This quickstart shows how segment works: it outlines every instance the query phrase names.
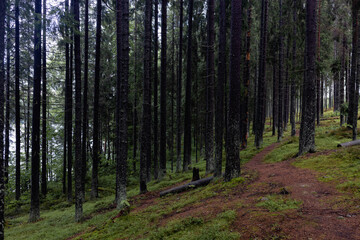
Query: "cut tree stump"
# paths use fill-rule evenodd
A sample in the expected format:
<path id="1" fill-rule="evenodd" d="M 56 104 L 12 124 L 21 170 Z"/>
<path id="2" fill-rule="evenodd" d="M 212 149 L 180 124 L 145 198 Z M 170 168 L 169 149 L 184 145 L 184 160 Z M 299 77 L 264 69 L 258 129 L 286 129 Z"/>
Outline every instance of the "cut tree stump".
<path id="1" fill-rule="evenodd" d="M 164 191 L 160 192 L 160 197 L 162 197 L 168 194 L 179 193 L 185 191 L 189 189 L 196 188 L 201 186 L 205 186 L 209 184 L 214 178 L 213 176 L 211 177 L 210 177 L 202 179 L 195 181 L 193 181 L 187 184 L 169 189 Z"/>
<path id="2" fill-rule="evenodd" d="M 349 147 L 353 146 L 360 145 L 360 140 L 357 140 L 353 141 L 344 143 L 338 144 L 338 147 Z"/>
<path id="3" fill-rule="evenodd" d="M 193 182 L 199 180 L 200 180 L 200 170 L 199 169 L 194 167 L 193 170 L 193 175 L 192 180 Z"/>

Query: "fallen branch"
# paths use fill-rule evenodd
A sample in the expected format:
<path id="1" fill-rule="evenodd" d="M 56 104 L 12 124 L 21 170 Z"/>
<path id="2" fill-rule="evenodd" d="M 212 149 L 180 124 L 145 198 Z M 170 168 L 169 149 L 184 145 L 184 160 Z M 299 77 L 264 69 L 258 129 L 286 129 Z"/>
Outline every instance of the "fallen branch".
<path id="1" fill-rule="evenodd" d="M 160 192 L 160 197 L 162 197 L 168 194 L 179 193 L 185 191 L 189 189 L 196 188 L 201 186 L 205 186 L 209 184 L 214 178 L 213 176 L 211 177 L 210 177 L 202 179 L 195 181 L 193 181 L 187 184 L 169 189 L 164 191 Z"/>
<path id="2" fill-rule="evenodd" d="M 360 140 L 357 140 L 353 141 L 344 143 L 338 144 L 338 147 L 348 147 L 353 146 L 360 145 Z"/>

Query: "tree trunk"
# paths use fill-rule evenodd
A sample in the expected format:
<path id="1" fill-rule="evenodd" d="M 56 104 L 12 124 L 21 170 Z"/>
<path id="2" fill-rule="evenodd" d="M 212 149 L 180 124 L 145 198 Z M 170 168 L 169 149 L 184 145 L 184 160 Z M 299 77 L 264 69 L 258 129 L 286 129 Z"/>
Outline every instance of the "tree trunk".
<path id="1" fill-rule="evenodd" d="M 20 199 L 20 173 L 21 175 L 20 168 L 21 149 L 20 136 L 20 81 L 20 49 L 19 51 L 20 46 L 19 37 L 20 39 L 19 26 L 20 28 L 19 19 L 19 0 L 16 0 L 15 3 L 15 110 L 16 118 L 15 116 L 16 134 L 16 182 L 15 199 L 18 200 Z"/>
<path id="2" fill-rule="evenodd" d="M 81 125 L 82 117 L 81 84 L 81 63 L 80 28 L 80 21 L 79 14 L 80 16 L 79 5 L 79 0 L 73 0 L 74 18 L 75 23 L 74 26 L 74 46 L 75 68 L 75 133 L 75 139 L 74 137 L 75 145 L 75 221 L 78 222 L 82 221 L 83 215 L 82 203 L 83 198 L 82 193 L 82 169 L 81 146 Z"/>
<path id="3" fill-rule="evenodd" d="M 33 109 L 32 132 L 32 151 L 31 174 L 31 202 L 30 211 L 29 222 L 33 222 L 37 221 L 40 217 L 39 185 L 39 178 L 40 156 L 40 114 L 41 98 L 40 94 L 41 88 L 41 0 L 35 0 L 35 19 L 34 42 L 34 78 L 33 101 Z"/>
<path id="4" fill-rule="evenodd" d="M 245 149 L 247 146 L 248 129 L 249 115 L 248 103 L 249 101 L 249 96 L 250 74 L 250 63 L 251 31 L 251 15 L 252 11 L 251 6 L 249 6 L 248 13 L 248 29 L 246 37 L 246 53 L 244 69 L 243 89 L 242 94 L 243 94 L 241 103 L 241 120 L 240 127 L 241 149 Z"/>
<path id="5" fill-rule="evenodd" d="M 154 124 L 153 128 L 154 142 L 154 157 L 153 155 L 154 163 L 154 178 L 157 180 L 159 177 L 159 161 L 158 152 L 159 148 L 158 133 L 158 45 L 159 47 L 158 38 L 158 4 L 159 6 L 158 0 L 154 0 L 155 2 L 155 18 L 154 39 Z"/>
<path id="6" fill-rule="evenodd" d="M 160 167 L 161 171 L 160 173 L 162 178 L 166 173 L 166 125 L 166 113 L 167 109 L 166 94 L 167 94 L 166 90 L 167 86 L 166 87 L 167 77 L 167 0 L 162 0 L 162 4 L 161 29 L 161 82 L 160 111 L 160 150 Z"/>
<path id="7" fill-rule="evenodd" d="M 10 69 L 11 71 L 10 65 L 11 67 L 10 48 L 12 47 L 11 43 L 10 28 L 10 18 L 11 17 L 7 16 L 7 26 L 6 24 L 7 32 L 7 44 L 6 42 L 7 48 L 7 59 L 6 63 L 7 61 L 6 88 L 6 105 L 5 126 L 5 172 L 4 176 L 5 178 L 5 182 L 7 185 L 9 178 L 9 167 L 10 145 L 10 110 L 11 112 L 10 103 L 10 80 L 11 76 Z"/>
<path id="8" fill-rule="evenodd" d="M 137 67 L 136 67 L 138 63 L 137 49 L 138 35 L 137 37 L 138 27 L 137 12 L 135 9 L 135 16 L 134 22 L 135 20 L 134 27 L 134 73 L 133 71 L 134 77 L 134 86 L 135 86 L 133 102 L 133 119 L 132 117 L 133 123 L 133 137 L 132 135 L 133 141 L 133 168 L 134 176 L 136 173 L 136 161 L 138 146 L 137 147 L 138 141 L 137 143 L 138 138 L 137 129 L 138 120 L 137 105 L 137 100 L 138 96 L 137 92 Z M 134 2 L 135 7 L 136 9 L 137 1 Z M 154 118 L 154 123 L 155 121 L 155 116 Z M 154 150 L 155 152 L 155 147 Z"/>
<path id="9" fill-rule="evenodd" d="M 300 132 L 299 147 L 299 155 L 309 152 L 315 152 L 315 115 L 314 111 L 316 108 L 315 96 L 316 96 L 315 90 L 316 76 L 315 61 L 316 55 L 316 1 L 312 0 L 306 0 L 306 56 L 305 67 L 306 65 L 305 77 L 303 85 L 302 114 L 301 128 Z"/>
<path id="10" fill-rule="evenodd" d="M 192 77 L 192 66 L 191 68 L 192 62 L 192 32 L 193 4 L 193 0 L 189 0 L 189 11 L 188 18 L 189 16 L 188 25 L 188 35 L 187 58 L 187 66 L 186 87 L 185 110 L 184 133 L 184 152 L 183 167 L 183 171 L 187 171 L 189 166 L 191 163 L 191 99 Z"/>
<path id="11" fill-rule="evenodd" d="M 339 100 L 340 110 L 341 108 L 341 107 L 344 103 L 344 89 L 345 71 L 345 47 L 346 37 L 344 33 L 343 38 L 342 46 L 341 61 L 341 65 L 340 78 L 339 91 L 340 91 L 339 96 Z M 345 122 L 345 117 L 341 110 L 340 115 L 340 126 L 344 126 L 343 125 Z"/>
<path id="12" fill-rule="evenodd" d="M 2 166 L 0 169 L 0 240 L 3 240 L 5 236 L 4 234 L 5 222 L 4 214 L 5 212 L 5 178 L 4 174 L 5 172 L 3 167 L 5 166 L 4 157 L 4 104 L 5 100 L 4 96 L 5 96 L 4 92 L 5 80 L 4 58 L 5 52 L 5 26 L 6 4 L 6 0 L 0 2 L 0 166 Z"/>
<path id="13" fill-rule="evenodd" d="M 358 26 L 358 9 L 356 6 L 357 0 L 353 0 L 352 3 L 352 14 L 353 30 L 352 28 L 353 34 L 352 44 L 353 48 L 352 50 L 351 69 L 351 74 L 349 82 L 349 104 L 348 119 L 348 123 L 349 125 L 353 125 L 353 121 L 355 113 L 355 99 L 356 81 L 357 61 L 358 61 L 357 57 L 358 31 L 359 31 Z M 355 134 L 353 134 L 353 138 L 355 141 Z"/>
<path id="14" fill-rule="evenodd" d="M 99 153 L 100 149 L 99 142 L 99 113 L 100 83 L 100 76 L 101 44 L 101 20 L 102 2 L 101 0 L 97 0 L 97 12 L 96 35 L 96 47 L 95 68 L 95 72 L 94 95 L 94 117 L 93 122 L 94 120 L 93 127 L 94 125 L 93 132 L 93 158 L 92 179 L 92 183 L 91 198 L 98 198 L 98 167 L 100 159 Z"/>
<path id="15" fill-rule="evenodd" d="M 216 92 L 216 104 L 215 127 L 215 142 L 216 146 L 215 151 L 215 171 L 214 175 L 217 177 L 221 177 L 222 173 L 222 163 L 223 151 L 224 129 L 224 114 L 226 114 L 224 110 L 224 94 L 226 78 L 226 31 L 227 33 L 226 24 L 226 5 L 225 0 L 220 0 L 219 29 L 219 50 L 218 73 L 218 80 Z"/>
<path id="16" fill-rule="evenodd" d="M 43 35 L 43 48 L 42 55 L 43 59 L 42 76 L 43 81 L 42 92 L 42 149 L 42 159 L 41 182 L 41 192 L 43 196 L 46 196 L 47 192 L 47 146 L 47 135 L 46 137 L 47 132 L 47 128 L 46 124 L 47 118 L 47 84 L 46 73 L 47 75 L 46 64 L 46 25 L 47 27 L 46 18 L 46 0 L 43 0 Z"/>
<path id="17" fill-rule="evenodd" d="M 257 88 L 257 96 L 256 115 L 254 124 L 255 128 L 255 146 L 259 149 L 261 146 L 263 141 L 264 121 L 264 117 L 263 119 L 264 114 L 266 97 L 265 86 L 266 61 L 266 53 L 267 41 L 266 37 L 267 33 L 267 29 L 268 7 L 268 0 L 262 0 L 262 8 L 261 25 L 260 48 L 259 46 L 260 51 L 259 56 L 259 70 Z"/>
<path id="18" fill-rule="evenodd" d="M 87 170 L 87 155 L 88 125 L 88 73 L 89 51 L 89 0 L 85 0 L 85 18 L 84 23 L 85 27 L 84 32 L 85 30 L 84 43 L 84 78 L 83 101 L 83 115 L 82 138 L 82 170 L 83 168 L 82 175 L 82 192 L 84 198 L 83 201 L 85 201 L 85 182 Z"/>
<path id="19" fill-rule="evenodd" d="M 320 103 L 321 103 L 320 99 L 321 89 L 320 91 L 321 83 L 320 85 L 321 79 L 321 75 L 320 71 L 317 71 L 316 90 L 317 90 L 316 95 L 316 118 L 317 124 L 319 127 L 320 123 Z M 318 30 L 317 49 L 317 59 L 319 63 L 321 60 L 320 56 L 321 42 L 321 26 L 320 22 L 321 18 L 321 0 L 317 0 L 319 1 L 318 8 Z"/>
<path id="20" fill-rule="evenodd" d="M 117 98 L 118 102 L 117 115 L 117 134 L 118 138 L 117 141 L 118 147 L 117 158 L 116 197 L 117 210 L 125 207 L 124 202 L 123 202 L 127 197 L 126 191 L 127 175 L 127 160 L 128 146 L 127 142 L 128 136 L 127 132 L 128 124 L 127 126 L 128 110 L 128 97 L 129 87 L 128 83 L 129 71 L 129 6 L 129 0 L 117 0 L 117 67 Z"/>
<path id="21" fill-rule="evenodd" d="M 227 148 L 227 155 L 225 173 L 225 181 L 229 181 L 240 176 L 240 155 L 239 157 L 240 149 L 240 131 L 239 127 L 240 117 L 240 104 L 241 96 L 239 93 L 241 89 L 241 71 L 238 69 L 241 62 L 242 51 L 241 47 L 242 13 L 242 0 L 233 0 L 231 9 L 231 26 L 230 69 L 229 101 L 228 120 L 228 128 L 226 150 Z"/>
<path id="22" fill-rule="evenodd" d="M 284 58 L 283 53 L 283 35 L 284 34 L 280 33 L 283 27 L 282 12 L 282 0 L 279 0 L 279 31 L 280 34 L 279 39 L 279 75 L 278 90 L 279 94 L 278 107 L 278 141 L 279 143 L 282 139 L 283 135 L 283 125 L 284 127 L 283 120 L 283 102 L 284 98 L 283 77 L 283 62 Z"/>
<path id="23" fill-rule="evenodd" d="M 295 119 L 296 111 L 296 85 L 295 78 L 296 77 L 292 76 L 291 81 L 291 94 L 290 113 L 291 132 L 291 136 L 295 136 L 296 134 L 296 123 Z M 296 43 L 297 29 L 296 25 L 297 21 L 297 10 L 296 5 L 297 1 L 295 0 L 293 2 L 294 6 L 292 7 L 294 8 L 293 13 L 293 35 L 294 37 L 293 41 L 292 56 L 292 71 L 294 72 L 296 68 Z"/>
<path id="24" fill-rule="evenodd" d="M 206 173 L 213 172 L 215 168 L 214 155 L 214 131 L 213 127 L 214 123 L 214 69 L 215 60 L 214 58 L 215 46 L 215 30 L 214 26 L 215 6 L 215 0 L 207 0 L 208 5 L 207 16 L 207 63 L 206 92 L 207 90 L 206 107 L 206 123 L 205 130 L 206 128 L 205 147 Z"/>
<path id="25" fill-rule="evenodd" d="M 144 41 L 144 64 L 143 87 L 143 102 L 142 125 L 141 141 L 140 162 L 140 193 L 143 194 L 147 192 L 146 180 L 146 166 L 148 162 L 149 153 L 151 150 L 151 144 L 150 140 L 151 134 L 151 94 L 150 83 L 151 61 L 151 26 L 152 0 L 146 0 L 145 5 L 145 14 L 144 25 L 145 32 Z"/>

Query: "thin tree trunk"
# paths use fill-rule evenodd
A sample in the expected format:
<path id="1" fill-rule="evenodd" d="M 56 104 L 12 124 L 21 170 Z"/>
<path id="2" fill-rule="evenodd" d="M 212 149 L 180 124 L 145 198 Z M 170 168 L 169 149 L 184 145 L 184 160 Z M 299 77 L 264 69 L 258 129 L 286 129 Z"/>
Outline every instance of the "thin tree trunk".
<path id="1" fill-rule="evenodd" d="M 42 149 L 42 159 L 41 182 L 41 191 L 43 196 L 46 196 L 47 192 L 47 152 L 46 145 L 47 147 L 47 129 L 46 125 L 47 119 L 47 84 L 46 73 L 47 75 L 46 62 L 46 10 L 47 12 L 46 5 L 46 0 L 43 0 L 43 35 L 43 48 L 42 55 L 43 61 L 42 66 L 43 64 L 42 71 L 42 78 L 43 82 L 42 89 Z"/>
<path id="2" fill-rule="evenodd" d="M 242 0 L 233 0 L 231 9 L 231 26 L 230 69 L 229 101 L 228 120 L 229 121 L 228 128 L 228 132 L 227 136 L 228 138 L 226 146 L 227 152 L 226 166 L 224 180 L 227 181 L 240 176 L 240 155 L 239 157 L 240 149 L 240 131 L 239 127 L 240 115 L 240 106 L 239 104 L 241 97 L 239 93 L 241 89 L 241 71 L 237 68 L 240 66 L 242 53 L 241 45 L 242 15 Z"/>
<path id="3" fill-rule="evenodd" d="M 341 107 L 344 103 L 344 91 L 345 65 L 345 47 L 346 37 L 344 33 L 343 38 L 342 46 L 341 65 L 340 78 L 339 91 L 340 91 L 339 96 L 339 100 L 340 110 L 341 108 Z M 342 111 L 340 111 L 340 126 L 344 126 L 343 125 L 345 122 L 345 116 L 344 116 Z"/>
<path id="4" fill-rule="evenodd" d="M 10 18 L 11 17 L 7 16 L 7 26 L 6 24 L 7 31 L 6 29 L 7 35 L 7 44 L 6 42 L 7 48 L 7 57 L 6 84 L 6 105 L 5 126 L 5 173 L 4 175 L 5 179 L 5 183 L 8 184 L 9 176 L 9 166 L 10 144 L 10 110 L 11 112 L 10 105 L 10 81 L 11 75 L 10 77 L 11 64 L 10 51 L 11 45 Z"/>
<path id="5" fill-rule="evenodd" d="M 279 78 L 278 87 L 279 91 L 278 110 L 278 141 L 279 143 L 282 139 L 283 135 L 283 101 L 284 97 L 283 78 L 283 62 L 284 58 L 283 53 L 283 35 L 284 34 L 280 33 L 279 42 Z M 282 12 L 282 0 L 279 0 L 279 7 L 280 11 L 279 16 L 279 33 L 283 27 Z"/>
<path id="6" fill-rule="evenodd" d="M 216 143 L 215 152 L 215 171 L 214 173 L 215 177 L 221 177 L 222 173 L 222 163 L 224 132 L 224 114 L 226 114 L 224 110 L 224 94 L 226 78 L 226 31 L 227 33 L 226 24 L 226 5 L 225 0 L 220 0 L 219 29 L 219 51 L 218 74 L 218 79 L 216 91 L 216 104 L 215 127 L 215 145 Z"/>
<path id="7" fill-rule="evenodd" d="M 155 18 L 154 39 L 154 124 L 153 128 L 154 142 L 154 174 L 154 178 L 157 180 L 159 177 L 159 163 L 158 152 L 159 148 L 158 133 L 158 44 L 158 4 L 159 6 L 158 0 L 154 0 L 155 2 Z"/>
<path id="8" fill-rule="evenodd" d="M 16 0 L 15 3 L 15 110 L 16 118 L 15 116 L 16 134 L 16 182 L 15 199 L 18 200 L 20 199 L 20 173 L 21 175 L 20 168 L 21 149 L 20 136 L 20 82 L 19 84 L 20 76 L 20 41 L 19 43 L 20 36 L 19 27 L 20 29 L 19 16 L 19 0 Z"/>
<path id="9" fill-rule="evenodd" d="M 35 19 L 34 42 L 34 78 L 33 101 L 33 108 L 32 131 L 32 150 L 31 173 L 31 202 L 30 211 L 29 222 L 33 222 L 37 221 L 40 217 L 39 185 L 39 179 L 40 157 L 40 114 L 41 98 L 40 94 L 41 88 L 41 0 L 35 0 Z"/>
<path id="10" fill-rule="evenodd" d="M 206 173 L 213 172 L 215 168 L 214 153 L 214 99 L 214 78 L 215 73 L 214 67 L 215 61 L 214 57 L 215 47 L 215 30 L 214 26 L 215 6 L 215 0 L 208 0 L 207 21 L 207 67 L 206 88 L 207 94 L 206 103 L 206 123 L 205 130 L 206 128 L 205 147 Z"/>
<path id="11" fill-rule="evenodd" d="M 4 215 L 5 211 L 5 172 L 3 167 L 5 166 L 4 151 L 4 110 L 5 100 L 4 96 L 5 76 L 4 60 L 5 50 L 5 26 L 6 4 L 6 0 L 0 2 L 0 166 L 2 166 L 0 169 L 0 240 L 4 240 L 5 234 L 4 236 L 5 221 Z"/>
<path id="12" fill-rule="evenodd" d="M 352 28 L 353 34 L 352 44 L 353 48 L 352 50 L 351 69 L 351 74 L 349 82 L 349 104 L 348 119 L 348 123 L 349 125 L 353 125 L 353 121 L 355 113 L 355 101 L 356 79 L 356 73 L 357 61 L 358 61 L 357 57 L 358 31 L 359 31 L 358 26 L 358 9 L 356 5 L 357 1 L 358 0 L 353 0 L 352 3 L 352 14 L 353 30 Z M 353 138 L 355 141 L 356 137 L 355 130 L 353 130 Z"/>
<path id="13" fill-rule="evenodd" d="M 137 37 L 138 27 L 137 12 L 135 8 L 135 15 L 134 38 L 134 73 L 133 71 L 134 77 L 134 83 L 135 89 L 134 89 L 133 110 L 133 137 L 133 171 L 135 176 L 136 171 L 136 167 L 137 147 L 137 141 L 138 137 L 137 132 L 138 113 L 137 112 L 137 97 L 138 99 L 137 90 L 137 64 L 138 60 L 137 55 Z M 137 2 L 136 0 L 134 4 L 135 6 L 136 9 Z"/>
<path id="14" fill-rule="evenodd" d="M 296 134 L 296 122 L 295 118 L 296 112 L 296 85 L 294 76 L 292 76 L 291 81 L 291 95 L 290 112 L 291 132 L 291 136 L 295 136 Z M 293 14 L 293 32 L 294 40 L 293 38 L 292 58 L 292 69 L 293 73 L 296 68 L 296 43 L 297 29 L 296 25 L 297 21 L 297 14 L 296 5 L 297 1 L 295 0 L 293 2 L 293 9 L 294 7 Z"/>
<path id="15" fill-rule="evenodd" d="M 185 109 L 184 133 L 184 152 L 183 167 L 183 171 L 187 171 L 189 166 L 191 163 L 191 99 L 192 77 L 192 67 L 191 69 L 192 61 L 192 31 L 193 25 L 192 21 L 193 15 L 193 0 L 189 0 L 189 7 L 188 12 L 189 10 L 188 18 L 189 16 L 188 25 L 188 34 L 187 57 L 187 67 L 186 86 Z"/>
<path id="16" fill-rule="evenodd" d="M 320 103 L 321 103 L 320 99 L 321 89 L 320 91 L 321 83 L 320 85 L 321 79 L 321 75 L 320 71 L 317 71 L 317 75 L 316 90 L 317 90 L 316 97 L 317 95 L 316 102 L 316 116 L 317 124 L 319 127 L 320 123 Z M 320 62 L 321 60 L 320 52 L 321 46 L 321 21 L 320 23 L 321 17 L 321 0 L 317 0 L 319 1 L 318 8 L 318 26 L 317 53 L 317 61 Z"/>
<path id="17" fill-rule="evenodd" d="M 99 140 L 99 113 L 100 83 L 100 71 L 101 49 L 101 22 L 102 0 L 97 0 L 97 13 L 96 36 L 96 43 L 95 72 L 94 95 L 94 112 L 93 145 L 93 158 L 92 179 L 92 183 L 91 198 L 98 198 L 98 167 L 100 159 L 99 152 L 100 150 L 99 141 L 101 138 Z"/>
<path id="18" fill-rule="evenodd" d="M 177 93 L 177 161 L 176 172 L 180 172 L 181 156 L 181 105 L 182 85 L 182 76 L 183 48 L 183 0 L 180 0 L 180 21 L 179 42 L 179 48 L 178 65 L 179 63 L 178 70 Z"/>
<path id="19" fill-rule="evenodd" d="M 167 93 L 166 88 L 167 88 L 166 84 L 167 80 L 167 0 L 162 0 L 161 31 L 161 85 L 160 108 L 160 147 L 160 161 L 161 177 L 165 176 L 166 172 L 166 125 L 167 127 L 166 114 L 167 109 L 166 107 L 167 103 L 166 98 Z"/>

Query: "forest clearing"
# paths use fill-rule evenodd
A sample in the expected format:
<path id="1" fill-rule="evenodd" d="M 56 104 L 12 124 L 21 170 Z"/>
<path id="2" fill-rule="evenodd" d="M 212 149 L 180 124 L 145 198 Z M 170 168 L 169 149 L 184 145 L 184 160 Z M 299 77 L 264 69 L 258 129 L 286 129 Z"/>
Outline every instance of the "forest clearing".
<path id="1" fill-rule="evenodd" d="M 0 239 L 28 240 L 51 239 L 268 239 L 336 239 L 360 240 L 360 142 L 358 138 L 360 78 L 360 0 L 106 0 L 0 0 Z"/>

